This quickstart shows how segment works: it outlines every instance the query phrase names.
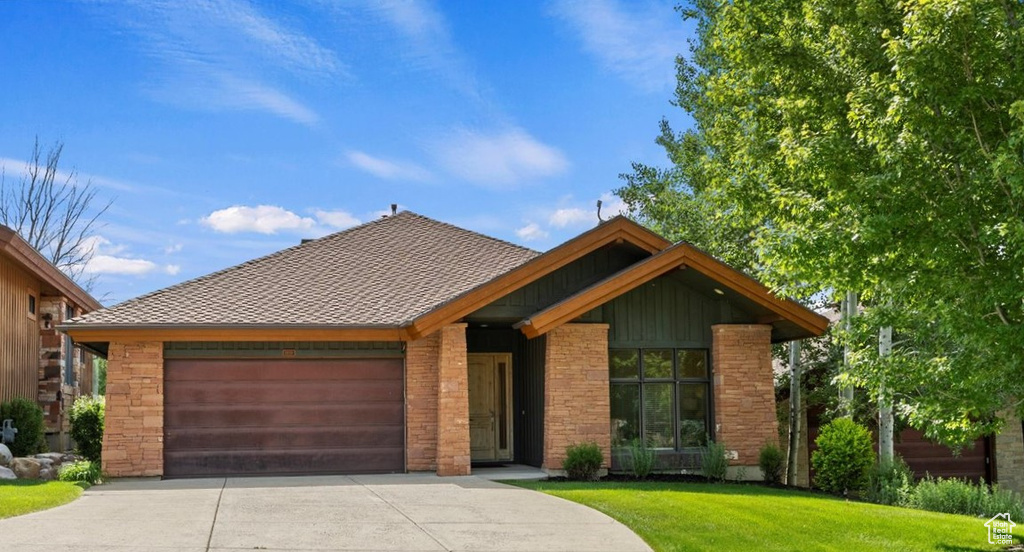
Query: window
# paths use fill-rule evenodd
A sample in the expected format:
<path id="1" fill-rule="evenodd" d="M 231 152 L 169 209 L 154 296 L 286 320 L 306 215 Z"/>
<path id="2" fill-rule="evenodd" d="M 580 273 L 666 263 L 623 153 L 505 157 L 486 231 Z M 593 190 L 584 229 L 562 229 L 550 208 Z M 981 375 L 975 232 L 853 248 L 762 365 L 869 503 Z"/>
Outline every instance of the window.
<path id="1" fill-rule="evenodd" d="M 35 318 L 37 306 L 36 305 L 36 298 L 34 294 L 30 293 L 28 295 L 28 315 L 33 318 Z"/>
<path id="2" fill-rule="evenodd" d="M 710 377 L 706 349 L 611 349 L 609 353 L 612 437 L 613 447 L 629 446 L 634 439 L 643 438 L 650 448 L 677 450 L 692 447 L 704 446 L 709 432 L 709 399 Z"/>

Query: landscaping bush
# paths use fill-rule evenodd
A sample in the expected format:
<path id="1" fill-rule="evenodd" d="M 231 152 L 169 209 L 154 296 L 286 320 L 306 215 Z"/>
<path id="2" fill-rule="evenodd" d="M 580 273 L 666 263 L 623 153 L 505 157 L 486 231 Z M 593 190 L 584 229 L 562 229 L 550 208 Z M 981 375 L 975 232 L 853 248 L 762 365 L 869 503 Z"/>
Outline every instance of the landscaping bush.
<path id="1" fill-rule="evenodd" d="M 769 442 L 762 447 L 759 453 L 759 465 L 765 482 L 773 484 L 777 484 L 781 483 L 785 461 L 785 457 L 781 449 L 777 444 Z"/>
<path id="2" fill-rule="evenodd" d="M 1010 513 L 1011 519 L 1024 519 L 1024 508 L 1022 504 L 1021 496 L 1008 490 L 1002 490 L 995 486 L 991 489 L 984 483 L 977 485 L 958 479 L 936 479 L 926 478 L 918 483 L 909 496 L 908 505 L 918 509 L 955 514 L 959 514 L 989 518 L 999 513 Z"/>
<path id="3" fill-rule="evenodd" d="M 723 444 L 708 440 L 708 445 L 701 451 L 701 472 L 709 481 L 724 481 L 727 475 L 728 461 L 725 445 Z"/>
<path id="4" fill-rule="evenodd" d="M 823 427 L 815 442 L 819 448 L 813 454 L 811 460 L 815 473 L 815 485 L 826 491 L 843 495 L 864 489 L 868 482 L 870 471 L 875 462 L 871 433 L 864 427 L 847 418 L 837 418 Z"/>
<path id="5" fill-rule="evenodd" d="M 631 469 L 634 476 L 640 479 L 646 478 L 652 472 L 655 459 L 655 454 L 653 449 L 647 447 L 645 443 L 642 439 L 634 439 L 630 447 Z"/>
<path id="6" fill-rule="evenodd" d="M 568 478 L 572 480 L 583 480 L 585 481 L 596 480 L 598 472 L 604 459 L 601 451 L 599 447 L 596 443 L 590 442 L 568 446 L 566 453 L 566 458 L 563 463 L 563 468 L 567 473 Z"/>
<path id="7" fill-rule="evenodd" d="M 77 399 L 70 409 L 70 433 L 76 444 L 78 453 L 88 460 L 99 462 L 101 458 L 102 441 L 104 428 L 104 399 L 85 396 Z"/>
<path id="8" fill-rule="evenodd" d="M 13 425 L 18 431 L 13 443 L 7 445 L 15 457 L 22 457 L 46 451 L 44 416 L 43 411 L 36 402 L 26 398 L 17 397 L 0 405 L 0 424 L 4 420 L 13 419 Z"/>
<path id="9" fill-rule="evenodd" d="M 58 473 L 58 478 L 60 481 L 73 482 L 86 482 L 92 484 L 98 483 L 101 477 L 101 468 L 99 463 L 85 460 L 62 465 Z"/>
<path id="10" fill-rule="evenodd" d="M 885 505 L 906 506 L 911 493 L 914 489 L 912 472 L 905 462 L 897 454 L 892 461 L 880 462 L 871 470 L 865 498 L 872 502 Z"/>

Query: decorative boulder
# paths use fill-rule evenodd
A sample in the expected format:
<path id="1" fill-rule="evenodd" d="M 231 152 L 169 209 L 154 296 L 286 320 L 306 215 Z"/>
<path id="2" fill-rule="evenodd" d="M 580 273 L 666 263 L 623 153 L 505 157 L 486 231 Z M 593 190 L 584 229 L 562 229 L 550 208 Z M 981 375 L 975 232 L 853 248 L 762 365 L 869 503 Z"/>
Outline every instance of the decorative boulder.
<path id="1" fill-rule="evenodd" d="M 55 474 L 55 470 L 51 468 L 44 468 L 40 470 L 38 478 L 43 481 L 51 481 L 56 478 Z"/>
<path id="2" fill-rule="evenodd" d="M 0 480 L 10 480 L 17 479 L 16 474 L 11 470 L 5 467 L 0 466 Z"/>
<path id="3" fill-rule="evenodd" d="M 10 463 L 10 469 L 16 474 L 19 479 L 38 479 L 41 468 L 41 464 L 38 460 L 31 458 L 15 458 Z"/>
<path id="4" fill-rule="evenodd" d="M 13 455 L 8 447 L 4 444 L 0 443 L 0 466 L 7 466 L 13 458 Z"/>
<path id="5" fill-rule="evenodd" d="M 46 459 L 50 460 L 54 464 L 60 464 L 63 460 L 64 454 L 55 452 L 44 453 L 36 454 L 34 457 L 38 459 Z"/>

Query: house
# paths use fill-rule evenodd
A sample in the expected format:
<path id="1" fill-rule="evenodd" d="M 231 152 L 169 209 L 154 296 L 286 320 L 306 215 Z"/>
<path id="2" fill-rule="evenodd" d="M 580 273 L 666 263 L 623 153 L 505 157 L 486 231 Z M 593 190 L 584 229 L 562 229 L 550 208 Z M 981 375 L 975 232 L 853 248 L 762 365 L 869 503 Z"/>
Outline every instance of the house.
<path id="1" fill-rule="evenodd" d="M 75 346 L 70 337 L 58 333 L 56 326 L 72 318 L 101 308 L 100 303 L 58 269 L 10 228 L 0 225 L 0 402 L 21 396 L 37 401 L 43 409 L 51 449 L 62 449 L 68 444 L 63 438 L 68 427 L 67 410 L 78 396 L 92 394 L 94 389 L 93 355 Z"/>
<path id="2" fill-rule="evenodd" d="M 609 460 L 615 448 L 644 435 L 666 467 L 689 461 L 708 436 L 725 443 L 747 475 L 756 475 L 759 447 L 777 436 L 770 344 L 822 334 L 828 321 L 794 302 L 774 296 L 762 285 L 688 244 L 675 244 L 622 217 L 609 220 L 543 254 L 406 211 L 103 309 L 63 324 L 60 329 L 108 357 L 107 408 L 102 469 L 113 476 L 177 476 L 435 471 L 441 475 L 469 474 L 473 463 L 512 462 L 559 470 L 569 444 L 595 441 Z"/>

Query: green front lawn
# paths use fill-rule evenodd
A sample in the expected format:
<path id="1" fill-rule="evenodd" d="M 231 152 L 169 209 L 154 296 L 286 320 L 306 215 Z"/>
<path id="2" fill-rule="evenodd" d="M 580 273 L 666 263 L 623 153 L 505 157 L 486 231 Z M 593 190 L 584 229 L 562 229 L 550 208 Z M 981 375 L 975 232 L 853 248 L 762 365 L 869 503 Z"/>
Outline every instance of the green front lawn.
<path id="1" fill-rule="evenodd" d="M 843 500 L 813 493 L 763 487 L 757 485 L 635 482 L 575 483 L 532 481 L 515 481 L 507 483 L 547 493 L 586 505 L 605 513 L 628 526 L 657 551 L 694 550 L 815 550 L 874 551 L 949 550 L 968 551 L 1001 549 L 987 543 L 986 520 Z"/>
<path id="2" fill-rule="evenodd" d="M 6 518 L 51 508 L 68 503 L 80 496 L 84 488 L 88 488 L 88 484 L 55 481 L 45 482 L 33 480 L 6 480 L 0 482 L 0 519 Z"/>

